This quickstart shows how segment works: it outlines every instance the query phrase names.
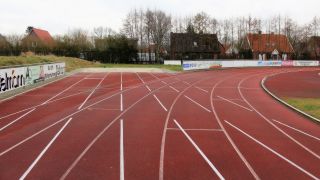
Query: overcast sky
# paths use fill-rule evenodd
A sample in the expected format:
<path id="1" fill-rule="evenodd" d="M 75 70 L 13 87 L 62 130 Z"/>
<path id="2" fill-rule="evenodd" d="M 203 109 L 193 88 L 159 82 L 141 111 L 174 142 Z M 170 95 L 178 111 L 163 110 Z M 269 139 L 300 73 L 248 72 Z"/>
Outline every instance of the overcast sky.
<path id="1" fill-rule="evenodd" d="M 81 28 L 91 31 L 94 27 L 103 26 L 107 26 L 112 28 L 118 32 L 126 15 L 132 8 L 142 8 L 159 9 L 171 14 L 173 16 L 180 16 L 193 15 L 198 12 L 203 11 L 218 19 L 222 19 L 240 16 L 245 16 L 250 15 L 262 18 L 266 18 L 270 16 L 281 14 L 290 16 L 301 24 L 310 22 L 314 16 L 320 16 L 320 0 L 130 0 L 40 0 L 0 0 L 0 34 L 7 34 L 16 33 L 21 34 L 25 32 L 26 27 L 30 25 L 36 27 L 48 30 L 53 35 L 65 33 L 74 28 Z"/>

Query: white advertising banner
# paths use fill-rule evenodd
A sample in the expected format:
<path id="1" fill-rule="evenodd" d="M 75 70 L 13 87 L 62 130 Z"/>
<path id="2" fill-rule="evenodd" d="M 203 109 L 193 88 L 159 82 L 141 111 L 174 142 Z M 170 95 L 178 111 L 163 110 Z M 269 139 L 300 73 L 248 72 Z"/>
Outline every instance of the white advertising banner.
<path id="1" fill-rule="evenodd" d="M 293 65 L 296 66 L 319 66 L 319 61 L 293 61 Z"/>
<path id="2" fill-rule="evenodd" d="M 181 60 L 164 60 L 164 65 L 181 65 Z"/>
<path id="3" fill-rule="evenodd" d="M 222 65 L 221 61 L 183 61 L 183 70 L 200 70 L 206 69 L 221 68 L 222 66 Z"/>
<path id="4" fill-rule="evenodd" d="M 37 65 L 21 67 L 17 67 L 2 69 L 0 69 L 0 94 L 4 92 L 6 92 L 12 90 L 28 85 L 34 84 L 40 81 L 44 81 L 44 80 L 63 75 L 65 72 L 65 63 L 55 63 L 53 64 Z"/>
<path id="5" fill-rule="evenodd" d="M 19 88 L 25 86 L 26 82 L 25 75 L 25 67 L 20 67 L 18 68 L 0 69 L 0 93 L 8 91 Z"/>

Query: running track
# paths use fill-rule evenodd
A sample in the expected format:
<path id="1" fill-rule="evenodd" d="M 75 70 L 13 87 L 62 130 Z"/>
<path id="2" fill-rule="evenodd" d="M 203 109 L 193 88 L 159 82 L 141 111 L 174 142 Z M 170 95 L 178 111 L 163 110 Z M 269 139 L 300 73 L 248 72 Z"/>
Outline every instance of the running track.
<path id="1" fill-rule="evenodd" d="M 287 108 L 273 99 L 261 89 L 260 82 L 264 77 L 272 74 L 302 71 L 320 72 L 319 68 L 265 68 L 263 69 L 234 69 L 175 74 L 125 73 L 100 73 L 90 74 L 82 73 L 73 75 L 56 82 L 5 101 L 0 102 L 0 179 L 145 179 L 271 179 L 320 179 L 320 126 Z"/>

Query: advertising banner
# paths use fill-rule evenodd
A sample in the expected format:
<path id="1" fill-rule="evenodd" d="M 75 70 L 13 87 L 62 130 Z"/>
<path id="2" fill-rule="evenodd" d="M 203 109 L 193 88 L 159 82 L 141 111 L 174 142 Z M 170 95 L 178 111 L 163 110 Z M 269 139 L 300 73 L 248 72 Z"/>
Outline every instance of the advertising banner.
<path id="1" fill-rule="evenodd" d="M 221 68 L 222 66 L 222 65 L 221 61 L 183 61 L 183 70 L 200 70 L 206 69 Z"/>
<path id="2" fill-rule="evenodd" d="M 39 73 L 41 72 L 40 67 L 41 66 L 29 66 L 27 67 L 26 68 L 26 85 L 30 85 L 44 80 L 44 78 L 43 74 Z"/>
<path id="3" fill-rule="evenodd" d="M 294 66 L 319 66 L 319 61 L 293 61 Z"/>
<path id="4" fill-rule="evenodd" d="M 282 66 L 286 67 L 290 67 L 294 66 L 294 62 L 292 61 L 282 61 Z"/>
<path id="5" fill-rule="evenodd" d="M 282 61 L 258 61 L 258 66 L 265 66 L 269 67 L 276 66 L 281 66 L 282 65 Z"/>
<path id="6" fill-rule="evenodd" d="M 20 68 L 16 68 L 2 69 L 0 71 L 0 93 L 8 91 L 19 88 L 25 86 L 26 83 L 25 78 L 25 68 L 23 67 L 18 67 Z"/>
<path id="7" fill-rule="evenodd" d="M 164 60 L 164 65 L 181 65 L 181 60 Z"/>
<path id="8" fill-rule="evenodd" d="M 65 63 L 53 63 L 55 64 L 36 65 L 32 66 L 18 67 L 2 69 L 0 69 L 0 93 L 1 93 L 19 88 L 27 85 L 31 85 L 51 78 L 63 75 L 65 72 Z"/>

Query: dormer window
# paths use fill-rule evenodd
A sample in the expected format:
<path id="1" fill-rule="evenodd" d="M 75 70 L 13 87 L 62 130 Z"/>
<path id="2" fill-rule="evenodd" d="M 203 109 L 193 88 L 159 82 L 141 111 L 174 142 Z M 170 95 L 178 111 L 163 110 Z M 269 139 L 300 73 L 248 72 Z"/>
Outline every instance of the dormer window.
<path id="1" fill-rule="evenodd" d="M 197 42 L 195 42 L 193 43 L 194 47 L 198 47 L 198 46 Z"/>

